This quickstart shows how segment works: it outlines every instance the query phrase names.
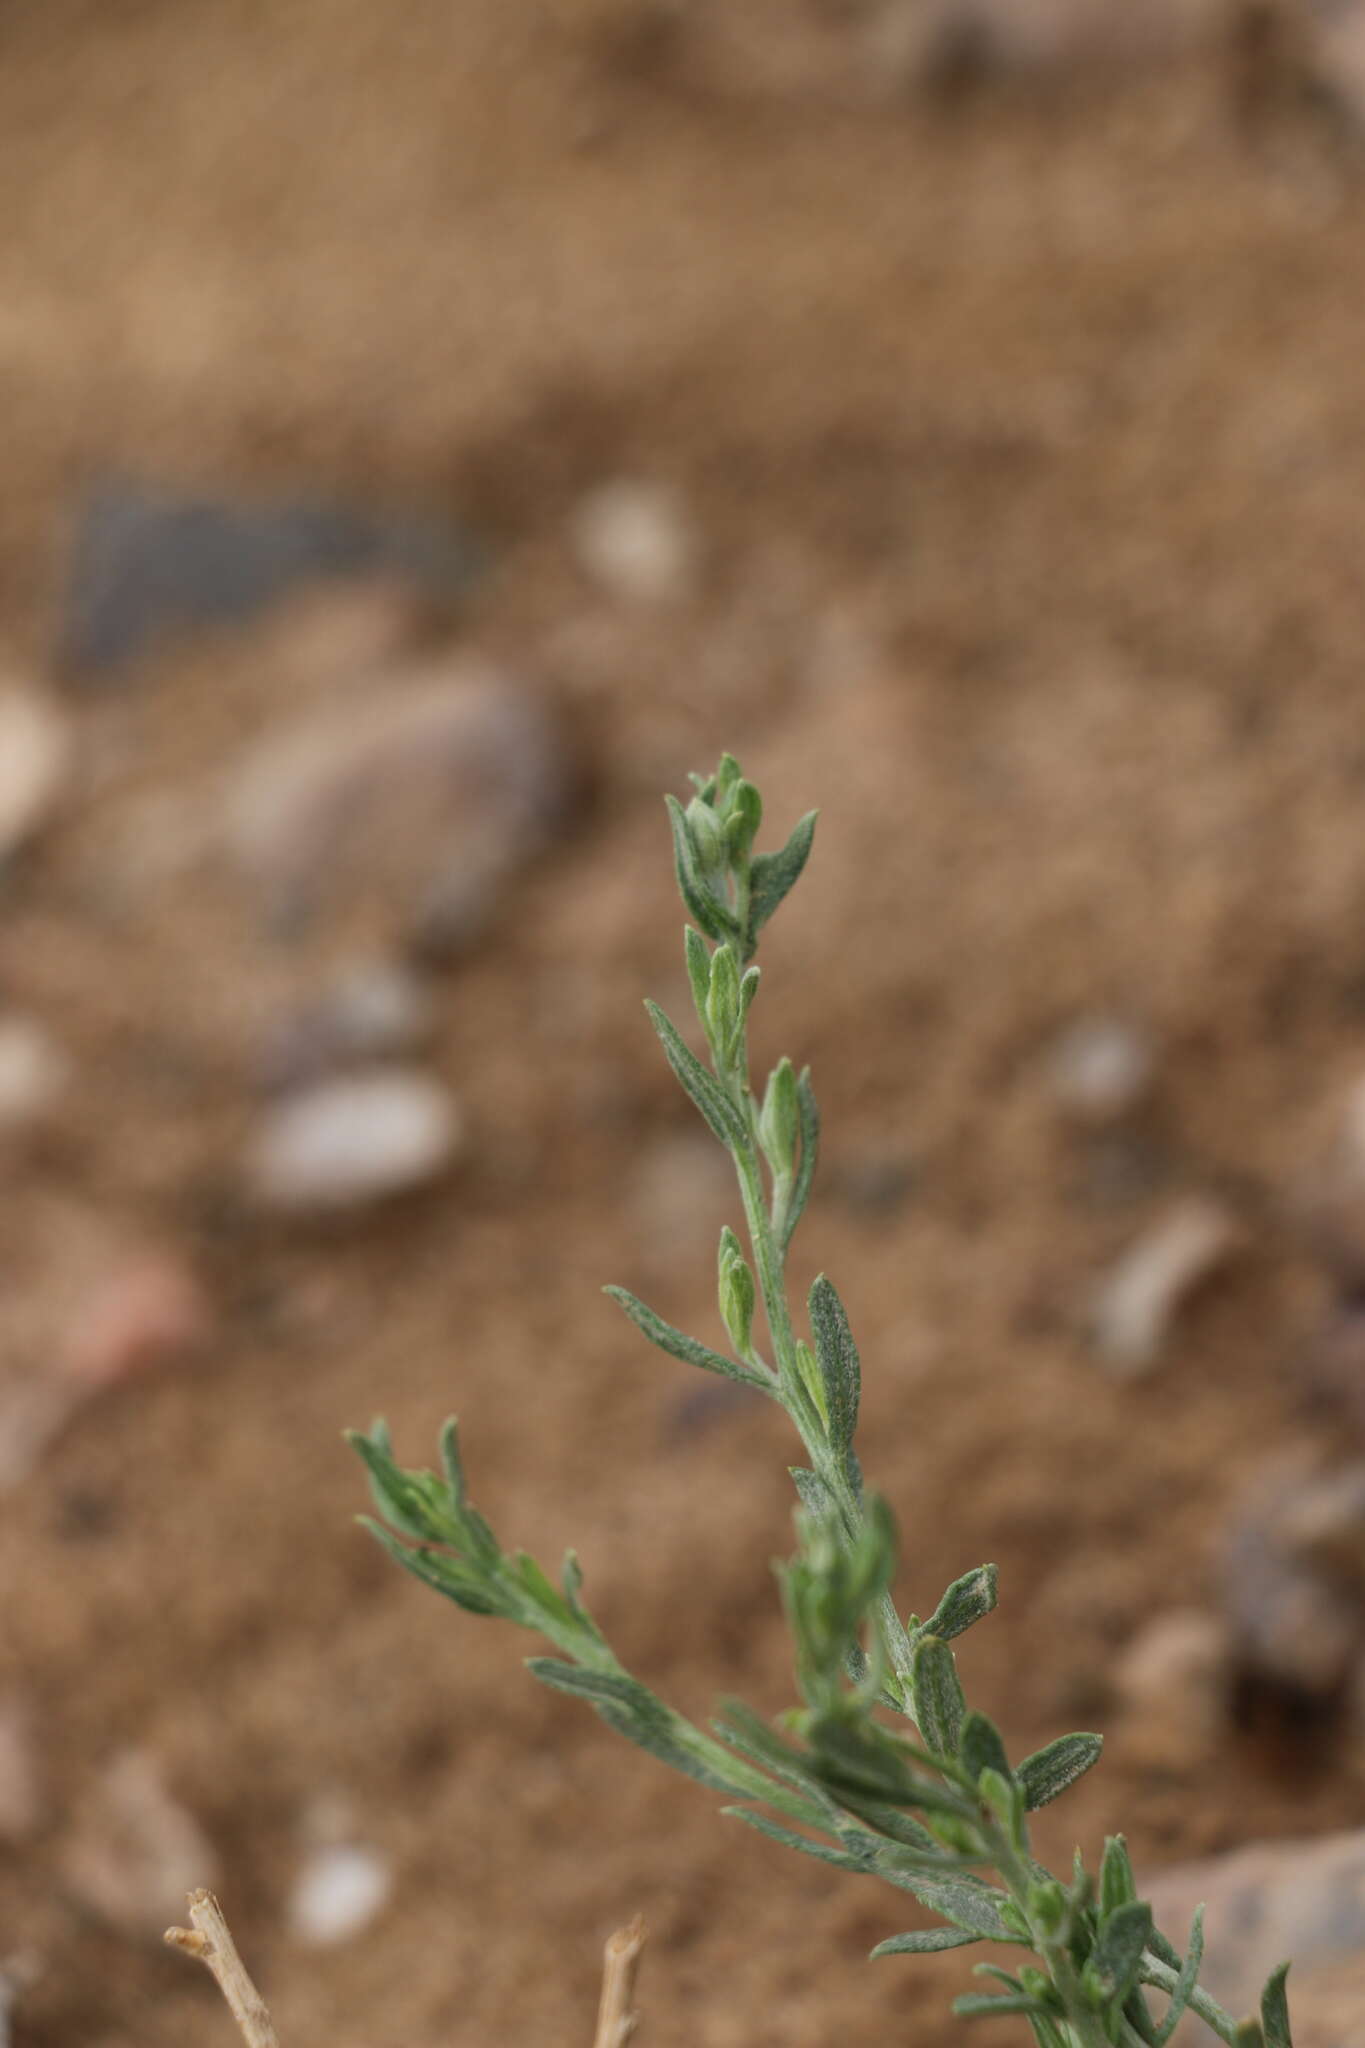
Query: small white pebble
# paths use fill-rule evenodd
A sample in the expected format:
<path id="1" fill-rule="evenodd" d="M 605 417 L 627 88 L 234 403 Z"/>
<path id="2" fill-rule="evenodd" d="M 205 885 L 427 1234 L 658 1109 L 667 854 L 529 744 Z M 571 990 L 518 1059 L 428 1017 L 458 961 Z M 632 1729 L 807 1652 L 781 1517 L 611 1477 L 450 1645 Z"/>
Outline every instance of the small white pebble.
<path id="1" fill-rule="evenodd" d="M 356 1845 L 322 1848 L 307 1860 L 295 1883 L 288 1910 L 292 1929 L 301 1940 L 316 1946 L 339 1944 L 357 1934 L 380 1912 L 391 1894 L 393 1879 L 389 1863 L 374 1850 Z"/>
<path id="2" fill-rule="evenodd" d="M 52 1039 L 34 1020 L 18 1015 L 0 1017 L 0 1134 L 22 1131 L 42 1122 L 57 1103 L 69 1079 L 68 1061 Z"/>
<path id="3" fill-rule="evenodd" d="M 572 518 L 571 541 L 582 568 L 613 596 L 631 602 L 665 605 L 687 597 L 693 584 L 694 552 L 691 535 L 675 495 L 662 485 L 621 478 L 598 487 L 578 503 Z"/>
<path id="4" fill-rule="evenodd" d="M 1121 1017 L 1095 1014 L 1077 1018 L 1051 1045 L 1046 1062 L 1050 1092 L 1059 1110 L 1078 1123 L 1101 1126 L 1116 1122 L 1137 1108 L 1151 1087 L 1154 1065 L 1152 1050 L 1142 1030 Z"/>

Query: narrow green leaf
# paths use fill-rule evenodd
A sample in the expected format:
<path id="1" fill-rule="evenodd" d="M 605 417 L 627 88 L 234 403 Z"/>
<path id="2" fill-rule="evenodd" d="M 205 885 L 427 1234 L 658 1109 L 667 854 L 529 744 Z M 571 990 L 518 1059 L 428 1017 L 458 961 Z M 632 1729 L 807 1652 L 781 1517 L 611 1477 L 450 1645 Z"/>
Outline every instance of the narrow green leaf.
<path id="1" fill-rule="evenodd" d="M 998 1996 L 978 1994 L 964 1994 L 953 2001 L 951 2009 L 956 2016 L 972 2018 L 1027 2014 L 1031 2016 L 1050 2017 L 1050 2009 L 1040 2001 L 1024 1993 L 1006 1993 Z"/>
<path id="2" fill-rule="evenodd" d="M 388 1446 L 387 1432 L 376 1425 L 376 1431 L 368 1436 L 358 1431 L 348 1432 L 346 1439 L 365 1464 L 371 1497 L 379 1514 L 396 1529 L 419 1541 L 439 1540 L 444 1533 L 414 1475 L 410 1475 L 397 1465 Z"/>
<path id="3" fill-rule="evenodd" d="M 1278 1967 L 1269 1978 L 1262 1994 L 1260 2015 L 1266 2048 L 1292 2048 L 1292 2042 L 1287 1997 L 1286 1980 L 1290 1965 L 1287 1961 Z"/>
<path id="4" fill-rule="evenodd" d="M 577 1619 L 574 1611 L 558 1588 L 553 1585 L 538 1562 L 527 1551 L 516 1552 L 510 1561 L 512 1568 L 533 1605 L 551 1621 L 560 1625 L 571 1624 Z"/>
<path id="5" fill-rule="evenodd" d="M 790 1061 L 784 1057 L 770 1073 L 759 1118 L 759 1138 L 764 1153 L 775 1174 L 791 1175 L 795 1172 L 800 1134 L 800 1108 L 796 1077 Z"/>
<path id="6" fill-rule="evenodd" d="M 1082 1732 L 1060 1736 L 1022 1761 L 1015 1772 L 1023 1790 L 1026 1807 L 1031 1811 L 1050 1803 L 1088 1771 L 1099 1758 L 1103 1745 L 1101 1736 Z"/>
<path id="7" fill-rule="evenodd" d="M 1149 2048 L 1156 2048 L 1157 2032 L 1145 1995 L 1139 1982 L 1130 1992 L 1121 2009 L 1123 2019 Z"/>
<path id="8" fill-rule="evenodd" d="M 924 1625 L 924 1632 L 948 1640 L 956 1637 L 993 1610 L 997 1603 L 997 1570 L 994 1564 L 987 1564 L 963 1574 L 948 1587 L 931 1617 Z"/>
<path id="9" fill-rule="evenodd" d="M 590 1671 L 557 1658 L 537 1657 L 527 1660 L 527 1668 L 550 1688 L 588 1700 L 608 1724 L 663 1762 L 708 1787 L 732 1796 L 746 1791 L 703 1761 L 686 1739 L 693 1732 L 645 1686 L 627 1674 Z"/>
<path id="10" fill-rule="evenodd" d="M 842 1722 L 812 1719 L 811 1737 L 815 1752 L 815 1765 L 821 1781 L 839 1793 L 851 1793 L 857 1798 L 881 1799 L 890 1804 L 966 1818 L 971 1816 L 961 1797 L 938 1783 L 915 1775 L 891 1748 L 860 1741 Z"/>
<path id="11" fill-rule="evenodd" d="M 984 1938 L 1020 1946 L 1020 1937 L 1001 1916 L 1001 1907 L 1008 1902 L 1006 1894 L 979 1881 L 964 1877 L 951 1879 L 911 1879 L 905 1884 L 923 1904 L 940 1914 L 962 1930 Z"/>
<path id="12" fill-rule="evenodd" d="M 1034 2037 L 1036 2048 L 1068 2048 L 1061 2032 L 1053 2019 L 1034 2014 L 1028 2016 L 1029 2024 Z"/>
<path id="13" fill-rule="evenodd" d="M 690 925 L 685 928 L 685 955 L 690 985 L 699 1022 L 705 1027 L 710 985 L 710 953 L 705 940 L 699 931 Z"/>
<path id="14" fill-rule="evenodd" d="M 1001 1736 L 993 1723 L 982 1713 L 974 1711 L 967 1714 L 962 1725 L 959 1747 L 959 1758 L 969 1778 L 976 1783 L 985 1769 L 993 1769 L 1008 1781 L 1012 1775 Z"/>
<path id="15" fill-rule="evenodd" d="M 1107 1837 L 1100 1869 L 1098 1898 L 1101 1918 L 1106 1918 L 1120 1906 L 1130 1903 L 1137 1898 L 1137 1887 L 1124 1836 Z"/>
<path id="16" fill-rule="evenodd" d="M 768 1393 L 772 1392 L 771 1382 L 761 1373 L 715 1352 L 700 1342 L 687 1336 L 666 1322 L 626 1289 L 609 1285 L 603 1291 L 616 1302 L 636 1325 L 658 1348 L 679 1361 L 696 1366 Z"/>
<path id="17" fill-rule="evenodd" d="M 729 1149 L 742 1149 L 747 1143 L 747 1131 L 738 1110 L 719 1084 L 690 1050 L 669 1018 L 656 1003 L 647 1000 L 645 1005 L 675 1076 L 718 1140 Z"/>
<path id="18" fill-rule="evenodd" d="M 738 925 L 733 915 L 711 895 L 705 887 L 700 874 L 690 831 L 683 808 L 676 798 L 670 795 L 665 798 L 671 825 L 677 883 L 686 909 L 705 934 L 720 943 L 739 939 Z"/>
<path id="19" fill-rule="evenodd" d="M 721 1809 L 724 1815 L 736 1818 L 778 1843 L 840 1868 L 860 1873 L 875 1872 L 875 1866 L 848 1852 L 788 1829 L 754 1808 L 732 1806 Z"/>
<path id="20" fill-rule="evenodd" d="M 746 935 L 746 956 L 754 951 L 759 932 L 797 881 L 806 863 L 811 848 L 817 815 L 813 810 L 800 820 L 780 852 L 755 856 L 750 868 L 751 886 L 748 927 Z"/>
<path id="21" fill-rule="evenodd" d="M 913 1851 L 921 1857 L 934 1856 L 946 1862 L 942 1846 L 931 1833 L 909 1814 L 885 1802 L 846 1793 L 842 1802 L 844 1810 L 857 1816 L 877 1834 Z M 864 1831 L 856 1828 L 849 1828 L 850 1838 Z"/>
<path id="22" fill-rule="evenodd" d="M 785 1254 L 808 1201 L 818 1158 L 820 1126 L 820 1114 L 811 1082 L 809 1068 L 804 1068 L 797 1082 L 797 1092 L 801 1139 L 799 1162 L 782 1229 L 781 1250 Z"/>
<path id="23" fill-rule="evenodd" d="M 439 1441 L 443 1470 L 453 1506 L 457 1513 L 463 1511 L 467 1501 L 467 1490 L 460 1450 L 457 1418 L 450 1416 L 441 1429 Z"/>
<path id="24" fill-rule="evenodd" d="M 1170 1994 L 1169 2004 L 1155 2033 L 1155 2048 L 1163 2048 L 1171 2038 L 1188 2004 L 1196 1983 L 1204 1949 L 1204 1907 L 1201 1903 L 1195 1910 L 1185 1960 L 1181 1965 L 1176 1983 Z M 1149 1949 L 1155 1944 L 1149 1940 Z"/>
<path id="25" fill-rule="evenodd" d="M 1151 1933 L 1152 1922 L 1151 1907 L 1144 1901 L 1131 1901 L 1116 1908 L 1104 1922 L 1083 1973 L 1084 1981 L 1098 2005 L 1107 2007 L 1122 2003 L 1137 1982 L 1145 1948 Z"/>
<path id="26" fill-rule="evenodd" d="M 1154 1956 L 1172 1970 L 1179 1972 L 1182 1966 L 1182 1958 L 1171 1942 L 1154 1926 L 1147 1945 Z"/>
<path id="27" fill-rule="evenodd" d="M 787 1744 L 761 1716 L 741 1701 L 731 1700 L 724 1703 L 712 1724 L 718 1736 L 747 1758 L 785 1781 L 814 1801 L 831 1817 L 836 1810 L 819 1780 L 812 1762 L 806 1755 Z"/>
<path id="28" fill-rule="evenodd" d="M 814 1282 L 807 1302 L 828 1413 L 830 1443 L 841 1452 L 851 1444 L 856 1430 L 860 1397 L 860 1362 L 845 1310 L 832 1284 L 823 1273 Z"/>
<path id="29" fill-rule="evenodd" d="M 936 1636 L 926 1634 L 919 1639 L 914 1650 L 911 1679 L 914 1719 L 926 1746 L 936 1756 L 948 1759 L 957 1757 L 966 1708 L 953 1654 L 947 1643 Z"/>
<path id="30" fill-rule="evenodd" d="M 402 1543 L 384 1526 L 367 1517 L 360 1517 L 361 1523 L 398 1564 L 422 1582 L 469 1612 L 482 1615 L 499 1615 L 511 1619 L 520 1618 L 510 1611 L 506 1595 L 450 1555 L 408 1546 Z"/>
<path id="31" fill-rule="evenodd" d="M 939 1952 L 973 1944 L 982 1937 L 970 1931 L 952 1927 L 911 1931 L 882 1941 L 870 1953 L 870 1959 L 902 1954 L 922 1954 Z"/>

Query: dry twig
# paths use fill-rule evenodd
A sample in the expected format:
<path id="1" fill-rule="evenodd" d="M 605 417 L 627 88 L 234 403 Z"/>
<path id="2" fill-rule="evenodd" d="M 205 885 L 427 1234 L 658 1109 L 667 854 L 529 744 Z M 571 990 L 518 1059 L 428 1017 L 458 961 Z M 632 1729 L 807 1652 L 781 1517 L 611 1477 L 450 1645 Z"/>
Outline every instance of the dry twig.
<path id="1" fill-rule="evenodd" d="M 631 2006 L 639 1960 L 648 1933 L 642 1916 L 637 1915 L 627 1926 L 617 1931 L 609 1938 L 604 1951 L 604 1972 L 594 2048 L 624 2048 L 634 2032 L 638 2018 Z"/>
<path id="2" fill-rule="evenodd" d="M 167 1930 L 164 1939 L 169 1944 L 202 1961 L 212 1973 L 248 2048 L 279 2048 L 278 2038 L 267 2008 L 240 1959 L 219 1903 L 208 1890 L 200 1889 L 189 1894 L 188 1903 L 191 1929 L 177 1927 Z"/>

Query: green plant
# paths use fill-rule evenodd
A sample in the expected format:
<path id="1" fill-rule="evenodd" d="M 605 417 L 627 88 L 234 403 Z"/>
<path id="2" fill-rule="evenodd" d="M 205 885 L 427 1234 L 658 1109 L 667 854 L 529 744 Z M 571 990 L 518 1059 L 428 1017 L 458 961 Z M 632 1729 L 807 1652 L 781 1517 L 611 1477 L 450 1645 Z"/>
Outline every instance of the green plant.
<path id="1" fill-rule="evenodd" d="M 888 1507 L 864 1488 L 854 1444 L 860 1397 L 860 1362 L 840 1297 L 822 1275 L 808 1295 L 808 1337 L 798 1334 L 785 1280 L 785 1259 L 815 1172 L 820 1119 L 808 1074 L 780 1060 L 759 1099 L 749 1084 L 746 1020 L 760 980 L 752 960 L 762 928 L 800 876 L 811 847 L 815 814 L 804 818 L 778 853 L 755 854 L 761 798 L 728 755 L 685 807 L 669 798 L 678 884 L 689 915 L 685 958 L 709 1067 L 655 1004 L 648 1010 L 676 1078 L 735 1165 L 749 1248 L 727 1227 L 719 1246 L 719 1306 L 732 1352 L 717 1351 L 672 1327 L 624 1289 L 607 1290 L 651 1341 L 672 1357 L 756 1389 L 787 1411 L 806 1453 L 792 1474 L 799 1497 L 797 1553 L 781 1574 L 802 1703 L 776 1728 L 743 1704 L 727 1703 L 708 1731 L 688 1722 L 622 1666 L 584 1604 L 573 1552 L 556 1585 L 527 1553 L 507 1553 L 469 1500 L 454 1421 L 443 1431 L 441 1474 L 399 1468 L 383 1423 L 354 1438 L 386 1525 L 368 1525 L 407 1570 L 463 1607 L 538 1631 L 560 1654 L 529 1659 L 531 1672 L 550 1686 L 588 1701 L 609 1724 L 657 1757 L 738 1803 L 725 1810 L 786 1846 L 909 1891 L 941 1924 L 883 1941 L 874 1955 L 919 1953 L 983 1942 L 1028 1952 L 1012 1970 L 977 1965 L 997 1989 L 957 1999 L 960 2015 L 1021 2015 L 1041 2048 L 1163 2048 L 1187 2007 L 1235 2048 L 1290 2048 L 1284 1968 L 1269 1979 L 1258 2018 L 1237 2022 L 1200 1988 L 1201 1914 L 1196 1915 L 1183 1956 L 1156 1928 L 1138 1893 L 1122 1836 L 1110 1837 L 1096 1878 L 1077 1860 L 1066 1878 L 1053 1877 L 1031 1854 L 1028 1813 L 1057 1797 L 1099 1758 L 1098 1735 L 1070 1733 L 1012 1765 L 997 1727 L 964 1699 L 950 1642 L 995 1607 L 996 1570 L 986 1565 L 951 1584 L 927 1620 L 901 1617 L 892 1597 L 896 1537 Z M 1165 1995 L 1159 2017 L 1148 2003 L 1151 1990 Z"/>

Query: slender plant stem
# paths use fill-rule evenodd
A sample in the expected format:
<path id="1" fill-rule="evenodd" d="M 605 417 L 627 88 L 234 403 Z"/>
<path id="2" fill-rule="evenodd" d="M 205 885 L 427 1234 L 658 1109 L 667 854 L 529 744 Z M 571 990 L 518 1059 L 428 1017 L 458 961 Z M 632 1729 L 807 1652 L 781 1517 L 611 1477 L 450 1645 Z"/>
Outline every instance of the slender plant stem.
<path id="1" fill-rule="evenodd" d="M 1238 2022 L 1197 1983 L 1189 1993 L 1188 2006 L 1211 2027 L 1229 2047 L 1237 2041 Z M 1176 1987 L 1178 1973 L 1149 1952 L 1143 1957 L 1142 1980 L 1157 1989 L 1169 1992 Z"/>

